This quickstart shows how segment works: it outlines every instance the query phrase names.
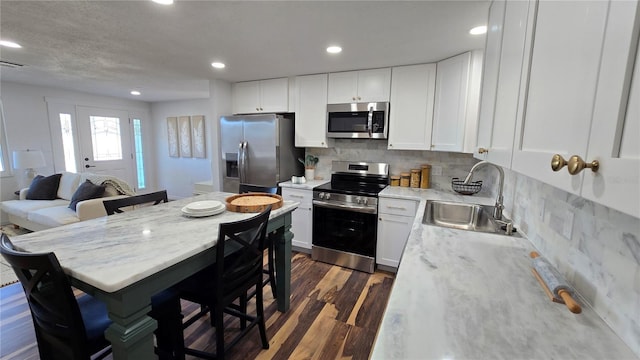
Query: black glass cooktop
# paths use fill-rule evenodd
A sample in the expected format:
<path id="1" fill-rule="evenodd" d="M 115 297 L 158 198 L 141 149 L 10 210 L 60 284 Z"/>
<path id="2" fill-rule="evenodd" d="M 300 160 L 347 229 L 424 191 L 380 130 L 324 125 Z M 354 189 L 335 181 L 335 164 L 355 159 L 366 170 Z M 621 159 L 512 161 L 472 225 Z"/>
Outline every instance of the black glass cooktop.
<path id="1" fill-rule="evenodd" d="M 389 179 L 385 176 L 356 176 L 349 174 L 333 174 L 330 182 L 316 187 L 312 190 L 343 194 L 370 196 L 375 197 L 388 185 Z"/>

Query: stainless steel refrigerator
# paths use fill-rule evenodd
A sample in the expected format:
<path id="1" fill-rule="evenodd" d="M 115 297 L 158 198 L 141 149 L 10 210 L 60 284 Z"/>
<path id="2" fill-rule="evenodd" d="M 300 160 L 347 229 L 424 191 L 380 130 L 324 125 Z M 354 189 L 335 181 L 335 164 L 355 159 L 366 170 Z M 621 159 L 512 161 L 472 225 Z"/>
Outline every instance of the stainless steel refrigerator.
<path id="1" fill-rule="evenodd" d="M 290 179 L 292 175 L 301 176 L 304 172 L 303 165 L 296 159 L 304 157 L 304 149 L 294 147 L 294 121 L 293 114 L 279 115 L 271 114 L 263 115 L 247 115 L 225 116 L 220 117 L 221 155 L 222 159 L 221 163 L 223 175 L 223 191 L 238 193 L 239 183 L 245 183 L 272 187 L 283 181 Z"/>

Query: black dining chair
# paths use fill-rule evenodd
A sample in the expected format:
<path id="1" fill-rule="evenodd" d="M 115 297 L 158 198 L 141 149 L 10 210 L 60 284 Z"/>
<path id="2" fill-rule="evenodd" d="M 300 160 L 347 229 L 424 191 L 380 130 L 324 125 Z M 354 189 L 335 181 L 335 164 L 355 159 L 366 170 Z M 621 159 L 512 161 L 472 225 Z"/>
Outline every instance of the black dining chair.
<path id="1" fill-rule="evenodd" d="M 263 272 L 266 276 L 263 282 L 263 286 L 269 284 L 271 287 L 273 298 L 277 298 L 275 270 L 275 259 L 274 234 L 270 233 L 267 237 L 265 245 L 268 251 L 268 258 L 267 269 L 263 270 Z M 269 187 L 254 185 L 252 184 L 240 183 L 239 188 L 239 194 L 248 193 L 262 193 L 277 194 L 279 190 L 279 187 Z M 255 290 L 249 294 L 249 298 L 252 298 L 255 294 Z"/>
<path id="2" fill-rule="evenodd" d="M 146 194 L 132 196 L 111 200 L 107 200 L 102 203 L 106 211 L 107 215 L 112 215 L 115 213 L 122 213 L 124 212 L 123 208 L 132 207 L 138 205 L 157 205 L 161 203 L 168 203 L 168 198 L 166 190 L 164 190 Z"/>
<path id="3" fill-rule="evenodd" d="M 0 251 L 2 255 L 13 268 L 24 290 L 31 313 L 37 341 L 40 358 L 44 360 L 51 359 L 88 359 L 97 354 L 94 359 L 101 359 L 111 353 L 110 343 L 104 338 L 104 332 L 111 323 L 104 303 L 88 295 L 84 294 L 77 298 L 74 293 L 69 280 L 63 271 L 54 253 L 26 253 L 17 251 L 8 237 L 3 233 L 0 242 Z"/>
<path id="4" fill-rule="evenodd" d="M 204 358 L 224 359 L 225 352 L 237 344 L 253 327 L 258 326 L 263 348 L 268 350 L 269 344 L 267 339 L 264 314 L 262 289 L 263 283 L 263 251 L 267 225 L 271 209 L 270 205 L 265 211 L 251 218 L 234 222 L 220 224 L 218 241 L 216 245 L 216 263 L 176 285 L 181 298 L 198 304 L 209 309 L 216 334 L 216 354 L 211 354 L 197 349 L 187 348 L 183 349 L 185 354 Z M 225 313 L 240 318 L 240 332 L 226 345 L 223 317 Z M 255 286 L 256 290 L 255 316 L 247 313 L 247 292 Z M 186 321 L 189 325 L 194 322 Z"/>

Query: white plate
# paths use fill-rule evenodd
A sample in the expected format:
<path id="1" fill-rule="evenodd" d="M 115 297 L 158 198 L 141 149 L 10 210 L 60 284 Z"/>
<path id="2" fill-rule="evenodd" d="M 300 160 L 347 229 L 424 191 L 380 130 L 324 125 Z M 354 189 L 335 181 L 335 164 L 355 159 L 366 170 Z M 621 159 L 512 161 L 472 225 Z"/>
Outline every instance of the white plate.
<path id="1" fill-rule="evenodd" d="M 182 208 L 182 211 L 183 215 L 191 217 L 204 217 L 216 215 L 222 213 L 226 210 L 226 206 L 225 205 L 221 203 L 220 206 L 214 209 L 207 211 L 196 211 L 198 212 L 189 211 L 186 206 Z"/>
<path id="2" fill-rule="evenodd" d="M 221 205 L 223 205 L 220 201 L 212 200 L 205 200 L 203 201 L 198 201 L 187 204 L 184 208 L 190 213 L 209 212 L 219 209 Z"/>

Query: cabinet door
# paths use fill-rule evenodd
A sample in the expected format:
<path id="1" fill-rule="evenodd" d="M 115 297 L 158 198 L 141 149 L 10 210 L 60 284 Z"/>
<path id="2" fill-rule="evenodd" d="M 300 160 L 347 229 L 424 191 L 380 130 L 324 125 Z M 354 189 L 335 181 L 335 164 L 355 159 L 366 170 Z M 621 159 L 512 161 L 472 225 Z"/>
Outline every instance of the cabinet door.
<path id="1" fill-rule="evenodd" d="M 527 35 L 525 60 L 530 59 L 528 71 L 522 73 L 529 76 L 526 84 L 526 97 L 522 96 L 518 111 L 516 141 L 512 164 L 512 169 L 572 193 L 580 194 L 582 175 L 568 176 L 566 169 L 556 173 L 551 170 L 550 161 L 556 152 L 567 159 L 574 154 L 582 156 L 586 154 L 599 70 L 608 6 L 606 1 L 540 1 L 531 3 L 529 14 L 530 27 Z"/>
<path id="2" fill-rule="evenodd" d="M 242 114 L 259 112 L 260 105 L 260 87 L 258 81 L 246 82 L 234 83 L 232 87 L 233 109 L 233 114 Z"/>
<path id="3" fill-rule="evenodd" d="M 420 65 L 396 67 L 392 68 L 391 102 L 393 109 L 390 113 L 389 128 L 388 149 L 403 150 L 430 150 L 433 115 L 433 105 L 435 89 L 436 64 L 424 64 Z"/>
<path id="4" fill-rule="evenodd" d="M 432 136 L 432 150 L 449 151 L 463 151 L 463 146 L 467 104 L 467 94 L 469 78 L 469 69 L 471 61 L 471 53 L 466 53 L 438 62 L 437 69 L 434 114 Z"/>
<path id="5" fill-rule="evenodd" d="M 347 103 L 358 101 L 357 97 L 358 87 L 358 72 L 356 71 L 349 72 L 331 73 L 330 72 L 328 80 L 328 103 L 332 104 Z"/>
<path id="6" fill-rule="evenodd" d="M 292 241 L 292 245 L 304 249 L 310 250 L 312 245 L 312 191 L 310 190 L 282 188 L 282 195 L 284 200 L 300 202 L 299 206 L 292 214 L 292 219 L 291 232 L 295 235 Z"/>
<path id="7" fill-rule="evenodd" d="M 588 151 L 584 161 L 598 160 L 601 164 L 597 173 L 585 169 L 581 196 L 636 217 L 640 217 L 640 59 L 638 39 L 640 28 L 640 4 L 636 2 L 621 2 L 613 1 L 610 6 L 600 70 L 596 100 L 593 112 L 593 120 L 589 140 Z"/>
<path id="8" fill-rule="evenodd" d="M 384 68 L 382 69 L 375 69 L 358 71 L 357 90 L 357 102 L 388 102 L 390 94 L 391 74 L 391 68 Z"/>
<path id="9" fill-rule="evenodd" d="M 295 122 L 295 147 L 318 147 L 325 148 L 329 146 L 329 142 L 326 136 L 327 130 L 326 125 L 327 113 L 327 73 L 318 75 L 300 76 L 296 78 L 297 88 L 297 98 Z"/>
<path id="10" fill-rule="evenodd" d="M 503 26 L 506 1 L 494 1 L 490 4 L 488 23 L 488 29 L 485 46 L 485 56 L 482 80 L 482 87 L 477 144 L 479 148 L 488 149 L 490 144 L 493 125 L 494 110 L 496 98 L 497 87 L 500 65 L 500 57 L 502 44 L 503 30 Z M 474 157 L 482 160 L 486 159 L 486 152 L 480 153 L 475 148 Z"/>
<path id="11" fill-rule="evenodd" d="M 489 151 L 486 158 L 488 161 L 507 168 L 511 167 L 519 94 L 522 72 L 522 65 L 525 47 L 526 24 L 528 16 L 529 6 L 528 1 L 509 1 L 506 5 L 503 29 L 503 37 L 501 49 L 499 76 L 497 84 L 497 94 L 495 102 L 493 122 L 491 126 L 491 134 L 488 146 Z"/>
<path id="12" fill-rule="evenodd" d="M 378 227 L 378 234 L 376 258 L 376 263 L 397 268 L 399 264 L 401 256 L 409 236 L 411 232 L 411 228 L 415 217 L 402 216 L 386 214 L 379 214 Z"/>
<path id="13" fill-rule="evenodd" d="M 288 90 L 288 78 L 279 78 L 277 79 L 264 80 L 260 81 L 260 112 L 266 112 L 270 113 L 277 112 L 288 112 L 288 101 L 289 97 Z"/>

